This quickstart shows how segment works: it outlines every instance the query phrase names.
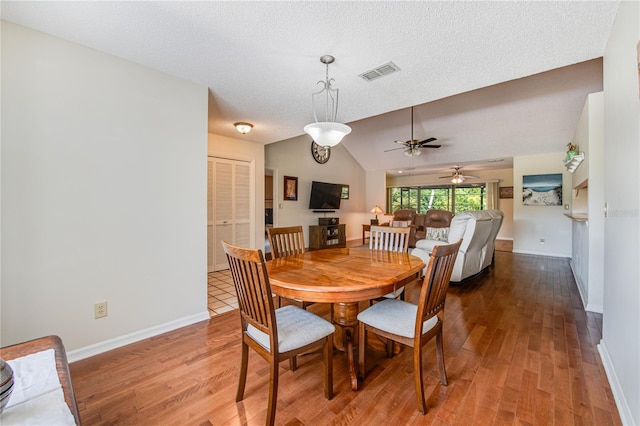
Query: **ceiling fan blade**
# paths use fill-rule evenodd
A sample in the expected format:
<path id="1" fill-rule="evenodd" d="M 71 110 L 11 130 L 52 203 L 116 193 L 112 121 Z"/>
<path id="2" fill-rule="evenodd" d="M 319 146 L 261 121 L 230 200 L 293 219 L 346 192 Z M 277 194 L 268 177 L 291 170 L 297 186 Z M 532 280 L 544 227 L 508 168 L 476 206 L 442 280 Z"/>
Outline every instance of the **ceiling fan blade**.
<path id="1" fill-rule="evenodd" d="M 394 142 L 399 144 L 408 145 L 408 142 L 406 141 L 395 140 Z"/>
<path id="2" fill-rule="evenodd" d="M 419 145 L 421 145 L 429 143 L 437 140 L 437 138 L 432 137 L 427 139 L 426 139 L 417 143 Z"/>
<path id="3" fill-rule="evenodd" d="M 439 148 L 442 146 L 440 145 L 426 145 L 420 146 L 419 144 L 418 148 Z"/>
<path id="4" fill-rule="evenodd" d="M 387 152 L 403 149 L 407 149 L 404 147 L 401 147 L 397 148 L 386 150 L 383 152 Z"/>
<path id="5" fill-rule="evenodd" d="M 466 175 L 460 175 L 461 177 L 466 178 L 479 178 L 478 176 Z"/>

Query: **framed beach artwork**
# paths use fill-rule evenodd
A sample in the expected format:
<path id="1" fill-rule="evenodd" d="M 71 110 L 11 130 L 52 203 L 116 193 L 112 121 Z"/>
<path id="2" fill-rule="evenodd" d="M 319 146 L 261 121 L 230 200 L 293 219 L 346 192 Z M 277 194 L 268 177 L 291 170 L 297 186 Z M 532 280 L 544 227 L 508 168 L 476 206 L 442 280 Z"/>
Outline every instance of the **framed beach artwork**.
<path id="1" fill-rule="evenodd" d="M 556 174 L 532 175 L 523 175 L 523 205 L 528 206 L 561 206 L 563 203 L 562 176 L 561 172 Z"/>

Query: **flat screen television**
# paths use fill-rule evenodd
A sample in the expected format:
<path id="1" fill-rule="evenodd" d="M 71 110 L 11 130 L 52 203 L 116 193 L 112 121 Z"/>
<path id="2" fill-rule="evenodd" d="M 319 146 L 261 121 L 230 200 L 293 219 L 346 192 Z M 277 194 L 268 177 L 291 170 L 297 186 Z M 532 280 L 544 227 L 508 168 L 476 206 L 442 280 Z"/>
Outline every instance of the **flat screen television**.
<path id="1" fill-rule="evenodd" d="M 318 210 L 335 210 L 340 208 L 342 189 L 343 185 L 313 181 L 312 183 L 309 206 L 309 209 Z"/>

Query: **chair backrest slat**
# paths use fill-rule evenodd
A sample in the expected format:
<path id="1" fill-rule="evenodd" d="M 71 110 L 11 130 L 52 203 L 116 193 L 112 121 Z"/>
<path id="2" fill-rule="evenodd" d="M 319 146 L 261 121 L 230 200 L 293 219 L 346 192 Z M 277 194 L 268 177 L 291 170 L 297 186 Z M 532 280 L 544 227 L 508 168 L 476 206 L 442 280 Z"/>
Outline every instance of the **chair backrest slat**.
<path id="1" fill-rule="evenodd" d="M 290 227 L 268 228 L 267 229 L 268 236 L 271 249 L 271 254 L 273 259 L 292 255 L 304 253 L 305 249 L 304 236 L 302 226 L 292 226 Z"/>
<path id="2" fill-rule="evenodd" d="M 248 324 L 265 333 L 270 335 L 272 348 L 277 348 L 277 331 L 275 325 L 275 314 L 273 298 L 263 254 L 261 250 L 242 248 L 233 246 L 222 240 L 222 245 L 227 257 L 238 300 L 238 305 L 242 321 L 242 330 L 246 331 Z"/>
<path id="3" fill-rule="evenodd" d="M 454 243 L 445 245 L 435 246 L 431 254 L 422 286 L 418 304 L 418 308 L 416 326 L 416 336 L 421 336 L 423 322 L 431 318 L 444 309 L 446 296 L 455 262 L 462 239 Z"/>
<path id="4" fill-rule="evenodd" d="M 399 252 L 408 252 L 409 234 L 411 228 L 407 227 L 372 226 L 371 225 L 370 232 L 369 249 L 392 251 Z"/>

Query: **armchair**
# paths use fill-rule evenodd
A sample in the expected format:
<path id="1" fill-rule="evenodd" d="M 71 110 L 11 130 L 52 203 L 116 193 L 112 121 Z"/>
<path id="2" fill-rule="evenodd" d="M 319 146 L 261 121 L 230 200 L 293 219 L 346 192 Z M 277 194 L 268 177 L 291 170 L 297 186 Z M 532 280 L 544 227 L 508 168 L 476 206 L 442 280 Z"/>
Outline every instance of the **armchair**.
<path id="1" fill-rule="evenodd" d="M 417 214 L 415 210 L 411 209 L 399 209 L 394 212 L 392 220 L 381 226 L 407 226 L 411 228 L 409 236 L 409 248 L 415 248 L 417 241 L 427 238 L 427 228 L 449 228 L 453 215 L 449 210 L 438 210 L 436 209 L 430 210 L 425 214 Z"/>
<path id="2" fill-rule="evenodd" d="M 413 241 L 410 239 L 410 247 L 416 247 L 417 241 L 424 239 L 431 239 L 427 228 L 449 228 L 453 217 L 453 214 L 448 210 L 443 210 L 434 209 L 426 211 L 428 212 L 424 215 L 417 215 L 414 222 L 417 227 Z"/>

